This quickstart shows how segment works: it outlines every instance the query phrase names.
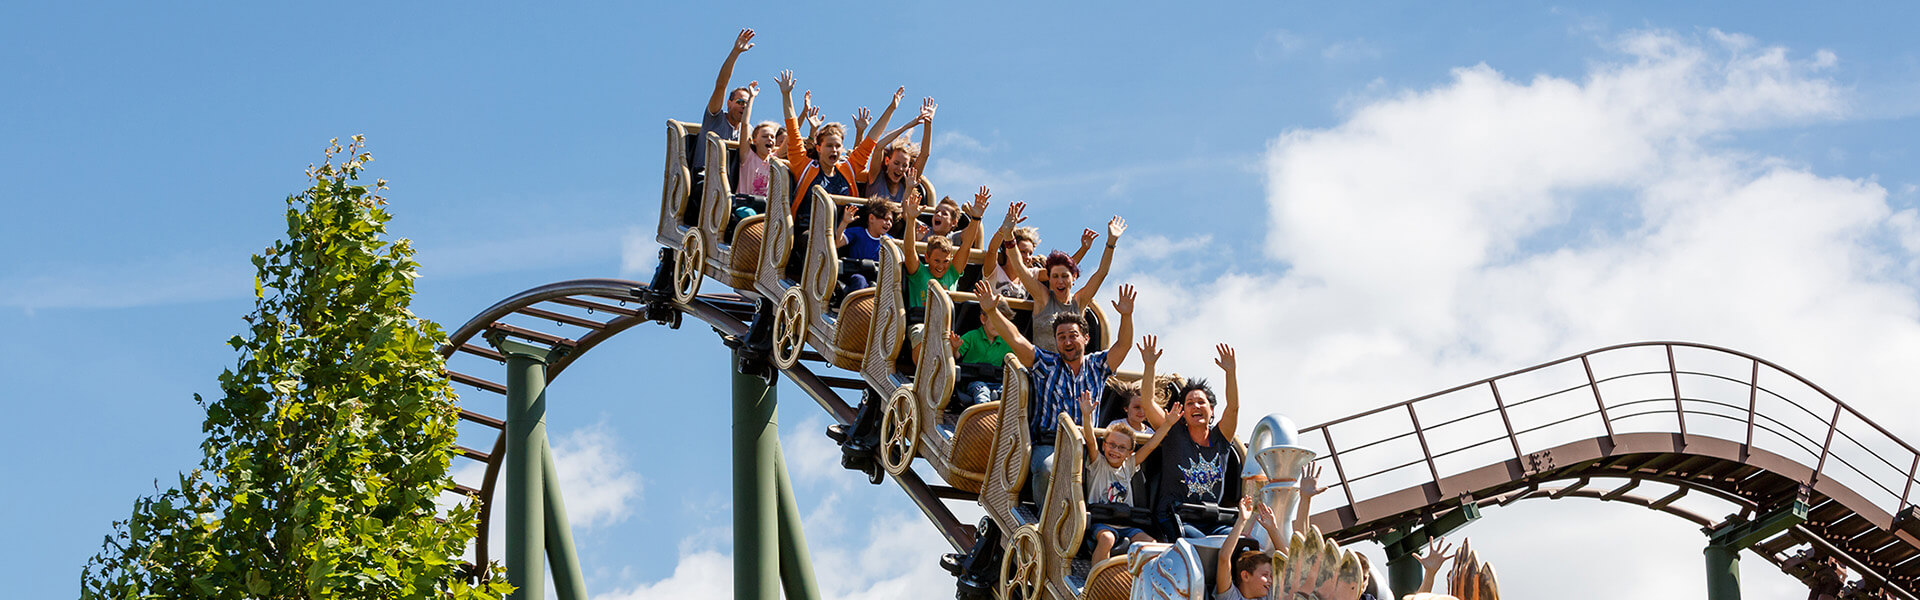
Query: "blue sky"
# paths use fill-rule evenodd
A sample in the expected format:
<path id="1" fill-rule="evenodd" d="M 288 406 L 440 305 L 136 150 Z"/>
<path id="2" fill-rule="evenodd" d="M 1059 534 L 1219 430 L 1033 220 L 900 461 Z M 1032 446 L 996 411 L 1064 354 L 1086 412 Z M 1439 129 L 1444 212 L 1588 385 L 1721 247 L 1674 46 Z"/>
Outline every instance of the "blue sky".
<path id="1" fill-rule="evenodd" d="M 0 537 L 14 540 L 0 559 L 23 598 L 71 594 L 79 566 L 137 496 L 195 464 L 200 436 L 192 393 L 212 393 L 249 305 L 248 257 L 282 234 L 281 204 L 330 138 L 367 134 L 375 176 L 392 181 L 393 235 L 414 239 L 424 266 L 415 311 L 452 328 L 504 295 L 564 278 L 647 276 L 665 118 L 695 120 L 735 30 L 750 25 L 761 33 L 735 73 L 738 84 L 791 67 L 833 119 L 882 103 L 897 84 L 940 101 L 931 177 L 946 194 L 991 184 L 997 203 L 1024 199 L 1053 247 L 1117 212 L 1132 224 L 1116 280 L 1142 285 L 1142 327 L 1164 334 L 1174 366 L 1202 373 L 1210 343 L 1229 340 L 1267 368 L 1248 409 L 1315 422 L 1601 345 L 1647 338 L 1694 339 L 1754 351 L 1808 375 L 1913 441 L 1920 426 L 1898 400 L 1920 386 L 1909 365 L 1920 344 L 1920 233 L 1914 219 L 1920 68 L 1911 7 L 1843 10 L 1786 3 L 1679 7 L 1647 2 L 1587 6 L 1263 3 L 1228 7 L 982 5 L 847 7 L 792 13 L 792 5 L 528 7 L 519 5 L 262 7 L 8 3 L 0 11 L 0 194 L 9 212 L 0 232 L 0 366 L 19 427 L 0 444 L 15 493 L 0 494 Z M 710 334 L 636 329 L 579 361 L 552 389 L 551 430 L 583 483 L 570 484 L 591 591 L 607 600 L 705 592 L 726 580 L 725 355 Z M 846 574 L 826 590 L 833 597 L 946 597 L 951 580 L 933 566 L 939 544 L 898 492 L 833 468 L 818 409 L 792 389 L 782 425 L 819 564 Z M 1648 582 L 1609 581 L 1593 568 L 1575 578 L 1589 589 L 1633 593 L 1699 585 L 1697 536 L 1685 524 L 1617 506 L 1566 501 L 1504 508 L 1469 531 L 1520 596 L 1535 565 L 1543 587 L 1566 575 L 1550 553 L 1604 542 L 1633 548 Z M 1790 582 L 1749 560 L 1754 597 L 1800 597 Z M 1543 548 L 1518 532 L 1550 526 L 1566 530 Z"/>

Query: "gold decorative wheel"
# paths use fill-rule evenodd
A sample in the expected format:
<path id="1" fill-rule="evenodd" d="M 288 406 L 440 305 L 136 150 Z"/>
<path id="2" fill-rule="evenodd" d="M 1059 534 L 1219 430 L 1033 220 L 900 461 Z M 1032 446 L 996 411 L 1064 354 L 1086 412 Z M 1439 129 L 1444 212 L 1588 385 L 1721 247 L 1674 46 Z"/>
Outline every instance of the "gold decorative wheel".
<path id="1" fill-rule="evenodd" d="M 919 411 L 916 403 L 912 384 L 903 386 L 890 396 L 885 404 L 880 429 L 879 457 L 886 471 L 897 476 L 907 471 L 915 456 L 920 425 Z"/>
<path id="2" fill-rule="evenodd" d="M 1022 525 L 1010 537 L 1001 562 L 998 596 L 1001 600 L 1033 600 L 1037 598 L 1042 583 L 1041 540 L 1038 531 L 1031 525 Z"/>
<path id="3" fill-rule="evenodd" d="M 689 228 L 682 237 L 680 250 L 676 254 L 673 276 L 673 296 L 675 301 L 682 304 L 692 301 L 697 295 L 703 278 L 702 270 L 705 260 L 704 240 L 699 230 Z"/>
<path id="4" fill-rule="evenodd" d="M 797 363 L 805 345 L 805 335 L 808 317 L 805 302 L 800 289 L 796 287 L 788 288 L 782 295 L 774 316 L 772 361 L 776 367 L 782 369 L 790 369 Z"/>

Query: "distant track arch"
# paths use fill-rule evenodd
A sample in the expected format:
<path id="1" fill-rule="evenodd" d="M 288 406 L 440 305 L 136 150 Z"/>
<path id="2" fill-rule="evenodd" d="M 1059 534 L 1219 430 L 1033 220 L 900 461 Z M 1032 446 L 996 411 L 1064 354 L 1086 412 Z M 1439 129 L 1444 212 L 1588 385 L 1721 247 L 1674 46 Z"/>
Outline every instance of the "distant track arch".
<path id="1" fill-rule="evenodd" d="M 1920 572 L 1920 529 L 1912 503 L 1920 452 L 1810 381 L 1764 359 L 1728 349 L 1688 342 L 1643 342 L 1597 349 L 1302 429 L 1299 443 L 1318 451 L 1327 488 L 1313 522 L 1343 542 L 1388 539 L 1399 531 L 1438 521 L 1451 512 L 1533 498 L 1583 497 L 1632 503 L 1669 513 L 1715 530 L 1744 525 L 1802 503 L 1806 515 L 1749 548 L 1776 565 L 1790 566 L 1795 547 L 1837 556 L 1864 577 L 1900 597 L 1911 598 Z M 1694 492 L 1737 505 L 1741 513 L 1720 521 L 1674 505 Z M 1633 493 L 1647 482 L 1671 485 L 1672 492 L 1653 499 Z"/>

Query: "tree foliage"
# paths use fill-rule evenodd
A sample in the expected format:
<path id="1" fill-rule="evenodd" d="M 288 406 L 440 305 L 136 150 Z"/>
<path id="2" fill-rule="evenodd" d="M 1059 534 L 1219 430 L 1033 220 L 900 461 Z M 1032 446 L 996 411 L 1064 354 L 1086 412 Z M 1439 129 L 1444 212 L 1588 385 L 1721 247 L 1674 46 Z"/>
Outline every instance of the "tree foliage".
<path id="1" fill-rule="evenodd" d="M 357 135 L 346 147 L 331 141 L 323 165 L 306 169 L 311 187 L 286 199 L 287 236 L 254 258 L 256 303 L 247 332 L 228 341 L 240 353 L 238 363 L 218 378 L 223 396 L 210 402 L 194 396 L 205 410 L 203 460 L 174 487 L 136 501 L 133 511 L 83 569 L 81 598 L 497 598 L 510 588 L 502 581 L 468 586 L 460 558 L 473 535 L 477 509 L 469 502 L 441 512 L 435 501 L 451 484 L 448 469 L 456 434 L 457 406 L 435 346 L 443 330 L 409 311 L 417 268 L 409 241 L 385 242 L 385 180 L 370 188 L 359 181 L 370 157 Z"/>

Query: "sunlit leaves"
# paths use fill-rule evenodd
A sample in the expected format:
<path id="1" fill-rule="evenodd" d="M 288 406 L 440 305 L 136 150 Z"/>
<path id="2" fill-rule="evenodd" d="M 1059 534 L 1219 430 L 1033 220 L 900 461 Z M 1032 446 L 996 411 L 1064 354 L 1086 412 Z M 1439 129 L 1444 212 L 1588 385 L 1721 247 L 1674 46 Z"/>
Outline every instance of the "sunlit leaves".
<path id="1" fill-rule="evenodd" d="M 458 559 L 474 535 L 475 509 L 464 504 L 440 515 L 432 499 L 451 485 L 447 475 L 458 409 L 434 345 L 444 336 L 438 325 L 416 318 L 409 309 L 416 265 L 407 241 L 386 242 L 385 180 L 370 188 L 359 183 L 361 172 L 373 159 L 358 135 L 345 147 L 331 140 L 324 163 L 306 168 L 311 187 L 286 199 L 286 238 L 253 257 L 256 308 L 245 320 L 248 331 L 227 341 L 240 354 L 236 365 L 219 375 L 221 398 L 197 401 L 206 411 L 201 468 L 181 477 L 178 486 L 137 501 L 131 518 L 120 523 L 82 573 L 82 598 L 498 598 L 511 588 L 496 580 L 478 588 L 468 584 Z"/>

